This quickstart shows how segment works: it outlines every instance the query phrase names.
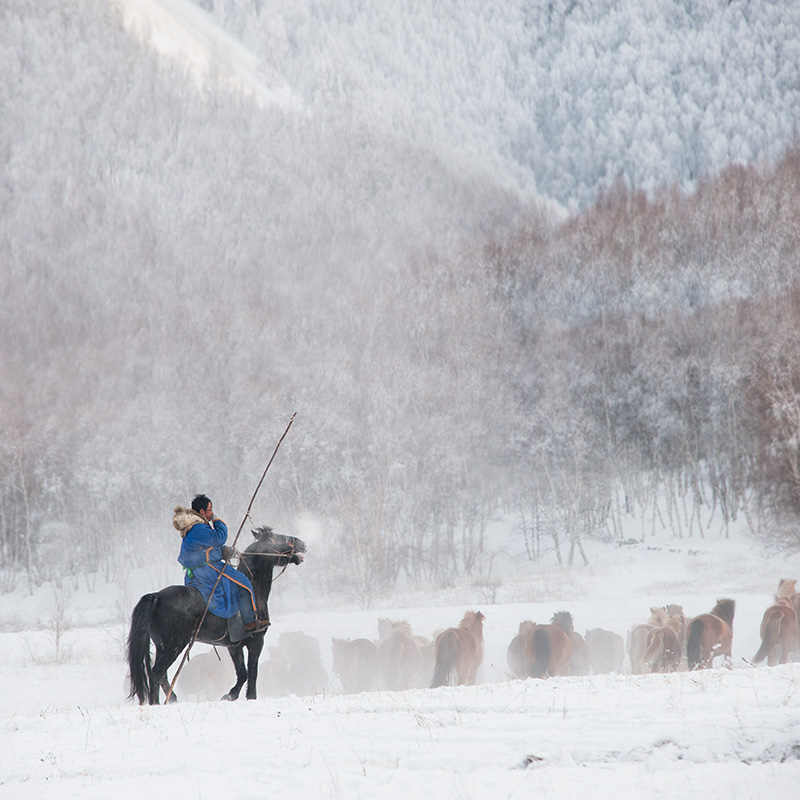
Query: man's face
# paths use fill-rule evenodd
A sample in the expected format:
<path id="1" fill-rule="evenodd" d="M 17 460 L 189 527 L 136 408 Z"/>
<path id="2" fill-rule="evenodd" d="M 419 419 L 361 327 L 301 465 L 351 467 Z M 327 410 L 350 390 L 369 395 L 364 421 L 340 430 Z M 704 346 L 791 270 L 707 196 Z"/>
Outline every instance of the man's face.
<path id="1" fill-rule="evenodd" d="M 212 503 L 209 503 L 206 509 L 202 509 L 198 512 L 206 521 L 210 521 L 213 515 L 213 507 Z"/>

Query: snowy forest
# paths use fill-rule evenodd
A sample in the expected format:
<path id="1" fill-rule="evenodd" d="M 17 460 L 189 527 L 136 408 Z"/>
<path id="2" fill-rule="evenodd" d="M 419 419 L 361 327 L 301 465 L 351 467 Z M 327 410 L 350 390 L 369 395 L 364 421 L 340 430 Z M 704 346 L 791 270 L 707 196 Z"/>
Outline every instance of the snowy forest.
<path id="1" fill-rule="evenodd" d="M 153 46 L 148 26 L 130 20 L 131 0 L 5 0 L 0 7 L 0 476 L 0 591 L 99 570 L 111 578 L 135 564 L 176 559 L 171 509 L 205 491 L 234 531 L 281 433 L 298 412 L 255 505 L 255 522 L 302 535 L 303 520 L 315 519 L 325 533 L 328 585 L 367 604 L 398 583 L 437 586 L 486 571 L 494 553 L 485 533 L 491 519 L 514 517 L 519 545 L 532 561 L 554 551 L 565 566 L 582 558 L 585 538 L 618 539 L 626 513 L 668 499 L 662 523 L 678 537 L 726 535 L 706 525 L 713 509 L 729 521 L 741 516 L 772 547 L 800 546 L 800 5 L 794 2 L 614 3 L 349 2 L 238 0 L 163 0 L 161 6 L 185 11 L 210 51 L 205 73 Z M 231 88 L 228 41 L 251 57 L 261 94 Z"/>

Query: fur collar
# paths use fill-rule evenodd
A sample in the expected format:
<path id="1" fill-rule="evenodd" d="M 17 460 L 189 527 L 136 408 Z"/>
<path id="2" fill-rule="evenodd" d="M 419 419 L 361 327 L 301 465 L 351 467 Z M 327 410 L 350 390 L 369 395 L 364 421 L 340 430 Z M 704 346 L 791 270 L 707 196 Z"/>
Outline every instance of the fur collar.
<path id="1" fill-rule="evenodd" d="M 182 539 L 186 534 L 196 523 L 208 524 L 205 519 L 192 509 L 178 505 L 174 508 L 173 515 L 173 527 L 180 532 Z"/>

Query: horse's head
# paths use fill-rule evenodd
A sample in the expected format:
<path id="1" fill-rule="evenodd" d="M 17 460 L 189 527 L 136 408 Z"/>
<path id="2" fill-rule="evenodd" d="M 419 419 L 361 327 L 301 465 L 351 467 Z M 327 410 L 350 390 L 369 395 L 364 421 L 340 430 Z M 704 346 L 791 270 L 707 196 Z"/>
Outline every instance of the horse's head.
<path id="1" fill-rule="evenodd" d="M 666 624 L 678 629 L 682 632 L 685 627 L 685 616 L 681 605 L 674 604 L 670 604 L 665 608 L 667 609 L 668 619 Z"/>
<path id="2" fill-rule="evenodd" d="M 485 620 L 485 616 L 479 611 L 467 611 L 459 624 L 459 628 L 465 629 L 482 639 L 483 621 Z"/>
<path id="3" fill-rule="evenodd" d="M 711 613 L 725 621 L 732 631 L 736 604 L 735 600 L 728 598 L 718 599 L 718 601 Z"/>
<path id="4" fill-rule="evenodd" d="M 555 613 L 551 619 L 551 623 L 559 626 L 568 634 L 572 634 L 574 630 L 574 625 L 571 613 L 567 611 L 560 611 Z"/>
<path id="5" fill-rule="evenodd" d="M 270 526 L 261 526 L 251 531 L 256 541 L 248 547 L 246 552 L 257 553 L 263 555 L 288 556 L 289 563 L 300 564 L 304 559 L 304 554 L 307 550 L 305 542 L 300 538 L 275 533 Z"/>

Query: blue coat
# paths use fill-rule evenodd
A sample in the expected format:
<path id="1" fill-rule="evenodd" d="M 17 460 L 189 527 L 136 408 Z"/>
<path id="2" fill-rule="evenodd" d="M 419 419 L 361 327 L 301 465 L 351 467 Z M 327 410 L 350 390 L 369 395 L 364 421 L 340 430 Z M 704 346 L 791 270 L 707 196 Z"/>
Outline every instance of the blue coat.
<path id="1" fill-rule="evenodd" d="M 186 569 L 185 584 L 197 588 L 207 603 L 220 573 L 224 569 L 223 577 L 217 585 L 209 607 L 211 613 L 224 618 L 232 617 L 241 607 L 240 585 L 249 592 L 253 613 L 255 613 L 255 601 L 251 583 L 246 576 L 222 560 L 222 548 L 227 539 L 228 532 L 225 524 L 221 519 L 213 520 L 213 525 L 200 523 L 191 527 L 183 538 L 178 561 Z M 255 618 L 248 614 L 243 614 L 245 618 Z"/>

